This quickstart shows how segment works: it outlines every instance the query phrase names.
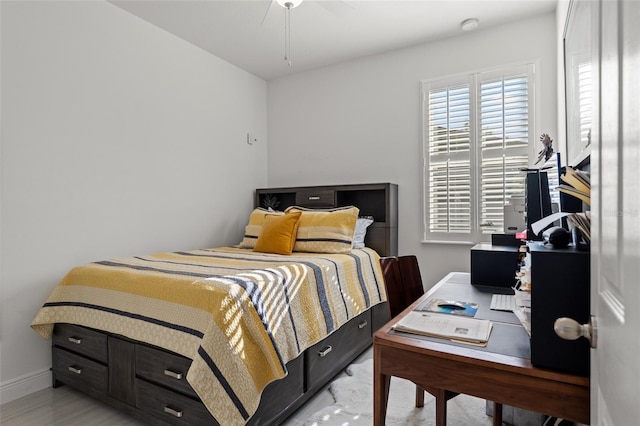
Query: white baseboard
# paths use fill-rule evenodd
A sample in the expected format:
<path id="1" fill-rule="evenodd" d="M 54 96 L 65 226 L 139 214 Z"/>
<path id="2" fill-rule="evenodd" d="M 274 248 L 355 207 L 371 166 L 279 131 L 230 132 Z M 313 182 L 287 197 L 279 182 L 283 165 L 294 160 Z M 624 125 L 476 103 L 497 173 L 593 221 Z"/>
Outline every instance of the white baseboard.
<path id="1" fill-rule="evenodd" d="M 52 375 L 50 369 L 46 369 L 23 375 L 23 376 L 0 383 L 0 404 L 4 404 L 30 394 L 49 387 L 52 386 Z"/>

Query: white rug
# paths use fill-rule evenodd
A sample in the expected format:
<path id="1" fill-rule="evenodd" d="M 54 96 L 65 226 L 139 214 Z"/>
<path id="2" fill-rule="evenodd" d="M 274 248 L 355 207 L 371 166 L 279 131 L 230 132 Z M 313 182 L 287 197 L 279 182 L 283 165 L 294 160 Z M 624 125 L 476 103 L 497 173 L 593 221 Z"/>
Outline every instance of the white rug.
<path id="1" fill-rule="evenodd" d="M 359 364 L 351 364 L 346 370 L 347 376 L 336 380 L 330 385 L 329 390 L 335 400 L 334 404 L 314 414 L 305 421 L 304 426 L 330 425 L 334 426 L 371 426 L 373 422 L 373 363 L 371 358 Z M 391 380 L 386 425 L 392 426 L 399 425 L 435 425 L 435 413 L 434 398 L 429 394 L 425 392 L 425 406 L 421 408 L 415 408 L 415 384 L 403 379 L 393 377 Z M 459 395 L 449 401 L 447 407 L 447 424 L 451 426 L 492 425 L 492 418 L 485 414 L 485 400 L 465 395 Z"/>

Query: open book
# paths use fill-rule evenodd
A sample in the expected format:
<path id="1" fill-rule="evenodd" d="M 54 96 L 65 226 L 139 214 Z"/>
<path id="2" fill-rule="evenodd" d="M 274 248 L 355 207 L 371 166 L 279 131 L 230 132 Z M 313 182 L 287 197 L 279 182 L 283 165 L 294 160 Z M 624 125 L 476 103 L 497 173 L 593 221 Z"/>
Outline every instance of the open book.
<path id="1" fill-rule="evenodd" d="M 395 330 L 410 333 L 433 337 L 437 337 L 465 343 L 478 344 L 484 346 L 488 341 L 492 327 L 492 323 L 488 320 L 477 319 L 460 316 L 417 311 L 411 311 L 392 327 Z"/>

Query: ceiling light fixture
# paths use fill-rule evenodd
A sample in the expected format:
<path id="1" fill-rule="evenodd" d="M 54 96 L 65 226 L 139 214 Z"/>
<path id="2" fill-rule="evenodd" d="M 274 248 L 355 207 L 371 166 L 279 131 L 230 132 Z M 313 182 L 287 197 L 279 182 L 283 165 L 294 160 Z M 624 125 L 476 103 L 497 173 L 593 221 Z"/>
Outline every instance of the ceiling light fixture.
<path id="1" fill-rule="evenodd" d="M 284 59 L 290 67 L 292 66 L 290 41 L 291 37 L 291 31 L 290 14 L 291 10 L 301 4 L 303 0 L 275 0 L 278 4 L 286 9 L 285 12 L 285 52 Z"/>
<path id="2" fill-rule="evenodd" d="M 474 30 L 478 27 L 479 23 L 478 19 L 474 18 L 464 20 L 461 24 L 461 27 L 463 31 L 470 31 Z"/>

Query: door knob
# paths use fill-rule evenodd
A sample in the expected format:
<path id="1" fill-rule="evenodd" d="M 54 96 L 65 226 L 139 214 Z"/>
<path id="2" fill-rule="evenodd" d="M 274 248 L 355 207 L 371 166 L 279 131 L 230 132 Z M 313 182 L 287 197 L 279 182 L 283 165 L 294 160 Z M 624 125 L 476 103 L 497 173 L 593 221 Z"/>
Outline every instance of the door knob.
<path id="1" fill-rule="evenodd" d="M 592 348 L 597 348 L 597 330 L 595 316 L 591 316 L 588 324 L 581 324 L 573 319 L 565 317 L 557 318 L 554 324 L 554 332 L 561 338 L 567 340 L 575 340 L 581 337 L 585 337 L 589 341 Z"/>

